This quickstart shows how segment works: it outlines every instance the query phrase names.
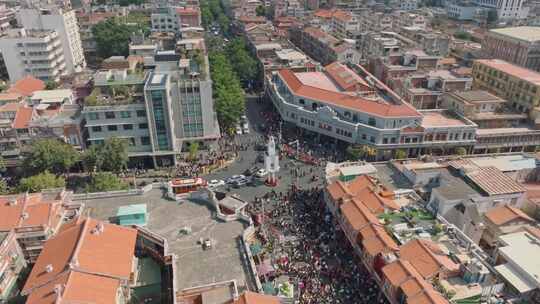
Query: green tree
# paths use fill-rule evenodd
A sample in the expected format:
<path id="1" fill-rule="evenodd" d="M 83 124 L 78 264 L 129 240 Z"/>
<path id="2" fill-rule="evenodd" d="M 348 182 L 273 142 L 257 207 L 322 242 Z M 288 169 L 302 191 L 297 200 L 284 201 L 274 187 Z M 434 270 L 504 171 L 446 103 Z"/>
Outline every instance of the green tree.
<path id="1" fill-rule="evenodd" d="M 198 151 L 199 151 L 199 143 L 195 141 L 193 142 L 191 142 L 189 146 L 189 158 L 192 160 L 196 159 Z"/>
<path id="2" fill-rule="evenodd" d="M 17 188 L 18 192 L 39 192 L 44 189 L 55 188 L 60 188 L 65 187 L 65 181 L 63 177 L 59 176 L 58 177 L 51 173 L 46 171 L 36 175 L 21 179 Z"/>
<path id="3" fill-rule="evenodd" d="M 355 161 L 360 159 L 363 155 L 363 154 L 360 148 L 352 145 L 351 145 L 346 148 L 346 153 L 349 159 L 353 160 Z"/>
<path id="4" fill-rule="evenodd" d="M 93 176 L 87 188 L 87 192 L 102 192 L 109 191 L 124 190 L 128 188 L 128 184 L 123 181 L 114 174 L 109 172 L 100 172 Z"/>
<path id="5" fill-rule="evenodd" d="M 97 48 L 97 54 L 102 58 L 107 58 L 114 55 L 126 56 L 129 55 L 129 43 L 131 34 L 145 29 L 140 25 L 135 25 L 123 23 L 118 19 L 108 19 L 99 23 L 92 28 L 92 32 L 96 42 Z"/>
<path id="6" fill-rule="evenodd" d="M 3 156 L 0 155 L 0 173 L 2 173 L 6 171 L 7 169 L 5 161 L 3 157 Z"/>
<path id="7" fill-rule="evenodd" d="M 56 139 L 43 139 L 35 142 L 31 145 L 30 152 L 26 157 L 23 164 L 25 169 L 32 173 L 40 173 L 45 171 L 49 171 L 58 174 L 64 173 L 72 167 L 79 159 L 79 154 L 72 146 Z"/>
<path id="8" fill-rule="evenodd" d="M 88 173 L 92 174 L 97 171 L 101 169 L 103 161 L 101 150 L 100 152 L 101 145 L 92 145 L 87 149 L 86 149 L 82 155 L 81 159 L 84 170 Z"/>
<path id="9" fill-rule="evenodd" d="M 245 87 L 247 84 L 256 80 L 259 74 L 258 61 L 254 59 L 252 55 L 248 50 L 247 45 L 244 38 L 236 38 L 229 43 L 226 51 L 227 51 L 228 58 L 235 72 Z"/>
<path id="10" fill-rule="evenodd" d="M 58 88 L 58 84 L 54 81 L 50 80 L 46 82 L 46 84 L 45 89 L 48 90 L 54 90 Z"/>
<path id="11" fill-rule="evenodd" d="M 10 193 L 11 191 L 11 190 L 6 181 L 7 180 L 1 179 L 0 182 L 0 195 L 6 195 Z"/>
<path id="12" fill-rule="evenodd" d="M 265 16 L 266 14 L 266 10 L 264 5 L 260 5 L 256 8 L 256 12 L 257 16 Z"/>
<path id="13" fill-rule="evenodd" d="M 395 151 L 394 158 L 397 159 L 403 159 L 407 158 L 408 154 L 407 154 L 406 150 L 402 149 L 398 149 Z"/>
<path id="14" fill-rule="evenodd" d="M 239 120 L 245 109 L 245 97 L 239 81 L 235 74 L 231 65 L 226 56 L 222 53 L 216 52 L 212 52 L 209 56 L 211 73 L 213 84 L 213 89 L 215 104 L 215 108 L 220 124 L 225 130 L 231 130 Z"/>
<path id="15" fill-rule="evenodd" d="M 454 37 L 458 39 L 465 40 L 471 40 L 472 37 L 470 33 L 463 31 L 458 31 L 454 33 Z"/>
<path id="16" fill-rule="evenodd" d="M 467 152 L 466 148 L 462 147 L 458 147 L 457 149 L 456 147 L 455 153 L 458 155 L 462 156 L 467 154 Z"/>
<path id="17" fill-rule="evenodd" d="M 127 149 L 127 144 L 126 140 L 114 137 L 113 137 L 106 140 L 103 145 L 99 149 L 100 156 L 101 162 L 101 166 L 100 170 L 116 172 L 119 172 L 127 167 L 127 163 L 129 159 Z"/>

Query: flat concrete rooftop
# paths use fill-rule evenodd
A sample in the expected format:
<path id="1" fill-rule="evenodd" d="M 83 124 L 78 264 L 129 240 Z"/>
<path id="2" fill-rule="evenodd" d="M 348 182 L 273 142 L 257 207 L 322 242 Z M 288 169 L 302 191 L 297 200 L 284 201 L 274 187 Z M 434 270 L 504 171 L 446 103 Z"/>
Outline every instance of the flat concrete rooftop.
<path id="1" fill-rule="evenodd" d="M 239 291 L 244 290 L 251 281 L 243 256 L 240 237 L 245 227 L 243 223 L 237 221 L 223 222 L 213 218 L 213 212 L 205 204 L 188 201 L 179 203 L 166 199 L 161 189 L 154 189 L 141 196 L 131 196 L 102 199 L 86 200 L 86 212 L 93 217 L 105 220 L 113 220 L 119 207 L 134 204 L 147 204 L 148 220 L 146 228 L 167 239 L 169 247 L 169 253 L 177 256 L 176 274 L 178 291 L 192 287 L 230 280 L 236 280 Z M 196 243 L 201 239 L 211 238 L 213 242 L 212 249 L 203 250 L 201 245 Z M 193 231 L 188 235 L 182 235 L 179 230 L 187 226 Z"/>

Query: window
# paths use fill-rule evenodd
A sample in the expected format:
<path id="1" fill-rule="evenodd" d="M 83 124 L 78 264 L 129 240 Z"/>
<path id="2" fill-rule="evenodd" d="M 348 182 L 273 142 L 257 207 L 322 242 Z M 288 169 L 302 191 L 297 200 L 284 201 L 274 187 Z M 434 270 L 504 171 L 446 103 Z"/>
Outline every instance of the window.
<path id="1" fill-rule="evenodd" d="M 102 130 L 101 126 L 94 126 L 91 128 L 93 132 L 101 132 Z"/>
<path id="2" fill-rule="evenodd" d="M 125 124 L 124 126 L 123 124 L 123 129 L 126 130 L 131 130 L 133 129 L 133 125 L 131 124 Z"/>
<path id="3" fill-rule="evenodd" d="M 130 118 L 131 116 L 131 112 L 127 111 L 121 111 L 120 114 L 121 118 Z"/>
<path id="4" fill-rule="evenodd" d="M 99 118 L 99 113 L 88 113 L 88 116 L 89 120 L 98 120 Z"/>
<path id="5" fill-rule="evenodd" d="M 113 112 L 105 112 L 105 117 L 108 119 L 114 119 L 115 117 L 115 113 Z"/>
<path id="6" fill-rule="evenodd" d="M 117 131 L 117 126 L 115 125 L 111 125 L 107 126 L 108 131 Z"/>
<path id="7" fill-rule="evenodd" d="M 146 136 L 142 137 L 141 138 L 141 144 L 144 145 L 150 145 L 150 137 Z"/>
<path id="8" fill-rule="evenodd" d="M 138 126 L 139 129 L 148 129 L 148 124 L 146 123 L 140 123 Z"/>
<path id="9" fill-rule="evenodd" d="M 136 113 L 137 113 L 137 117 L 146 117 L 146 111 L 144 110 L 137 110 Z"/>
<path id="10" fill-rule="evenodd" d="M 376 122 L 375 118 L 370 117 L 368 120 L 368 125 L 373 126 L 377 125 L 376 124 Z"/>
<path id="11" fill-rule="evenodd" d="M 299 102 L 301 105 L 305 105 L 305 100 L 304 99 L 300 99 Z"/>

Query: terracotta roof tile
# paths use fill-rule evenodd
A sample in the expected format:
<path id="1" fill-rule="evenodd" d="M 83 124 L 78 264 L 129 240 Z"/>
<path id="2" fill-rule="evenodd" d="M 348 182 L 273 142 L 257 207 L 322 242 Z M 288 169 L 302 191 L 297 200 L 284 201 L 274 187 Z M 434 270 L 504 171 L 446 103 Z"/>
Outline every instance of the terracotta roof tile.
<path id="1" fill-rule="evenodd" d="M 17 112 L 12 126 L 15 129 L 23 129 L 28 128 L 29 124 L 32 119 L 33 115 L 33 108 L 29 107 L 20 107 Z"/>
<path id="2" fill-rule="evenodd" d="M 534 220 L 522 211 L 519 209 L 507 205 L 503 205 L 492 209 L 485 213 L 485 217 L 494 224 L 498 226 L 500 225 L 504 225 L 508 223 L 517 219 L 521 219 L 530 222 L 534 222 Z"/>
<path id="3" fill-rule="evenodd" d="M 479 63 L 498 70 L 513 76 L 524 80 L 536 85 L 540 85 L 540 73 L 534 71 L 514 64 L 508 62 L 500 59 L 482 59 L 478 60 L 475 60 L 475 63 Z"/>
<path id="4" fill-rule="evenodd" d="M 336 10 L 333 15 L 332 17 L 339 20 L 343 22 L 347 22 L 351 20 L 352 20 L 353 16 L 350 12 L 342 10 Z"/>
<path id="5" fill-rule="evenodd" d="M 16 93 L 20 94 L 24 96 L 31 96 L 35 91 L 44 90 L 46 86 L 44 82 L 31 76 L 27 76 L 24 78 L 19 80 L 8 89 L 7 92 L 12 93 Z"/>
<path id="6" fill-rule="evenodd" d="M 372 91 L 368 83 L 362 78 L 351 70 L 339 62 L 335 62 L 326 66 L 325 69 L 326 73 L 345 91 Z"/>
<path id="7" fill-rule="evenodd" d="M 61 207 L 61 201 L 46 201 L 39 192 L 25 196 L 24 195 L 10 196 L 0 196 L 0 231 L 5 231 L 17 228 L 41 226 L 49 227 L 56 226 L 59 219 L 57 210 Z M 12 203 L 16 201 L 16 204 Z"/>
<path id="8" fill-rule="evenodd" d="M 369 224 L 379 224 L 378 220 L 366 207 L 361 204 L 359 205 L 352 201 L 343 204 L 340 208 L 344 217 L 355 231 L 359 231 L 363 227 Z"/>
<path id="9" fill-rule="evenodd" d="M 382 272 L 385 279 L 393 286 L 402 290 L 407 299 L 406 304 L 448 304 L 448 301 L 444 297 L 434 290 L 432 286 L 426 283 L 418 271 L 414 268 L 410 262 L 400 259 L 398 260 L 386 265 L 382 268 Z"/>
<path id="10" fill-rule="evenodd" d="M 359 234 L 363 237 L 362 244 L 367 253 L 368 253 L 372 256 L 375 256 L 380 253 L 394 252 L 399 250 L 399 248 L 395 241 L 389 236 L 382 226 L 374 224 L 371 224 L 360 230 Z"/>
<path id="11" fill-rule="evenodd" d="M 453 262 L 440 248 L 437 244 L 430 241 L 415 239 L 401 246 L 399 252 L 401 259 L 408 260 L 424 278 L 428 279 L 433 277 L 442 271 L 445 270 L 449 272 L 454 272 L 459 270 L 459 265 Z"/>
<path id="12" fill-rule="evenodd" d="M 117 281 L 129 279 L 131 271 L 137 233 L 135 229 L 115 225 L 88 218 L 77 218 L 65 227 L 54 237 L 47 241 L 31 272 L 22 292 L 29 295 L 47 285 L 54 288 L 54 284 L 50 284 L 59 276 L 68 273 L 80 272 L 90 274 L 101 274 L 96 276 L 96 284 L 88 285 L 83 289 L 77 284 L 73 285 L 73 289 L 68 289 L 66 284 L 65 294 L 78 301 L 83 300 L 92 293 L 98 294 L 101 287 L 112 285 L 106 280 L 100 281 L 105 277 L 111 278 Z M 96 303 L 110 303 L 110 298 Z"/>
<path id="13" fill-rule="evenodd" d="M 357 111 L 368 113 L 380 117 L 421 117 L 420 113 L 410 106 L 403 104 L 398 104 L 382 103 L 351 95 L 347 93 L 327 90 L 303 84 L 298 78 L 293 71 L 287 69 L 279 70 L 280 77 L 294 94 L 300 96 L 328 104 Z"/>

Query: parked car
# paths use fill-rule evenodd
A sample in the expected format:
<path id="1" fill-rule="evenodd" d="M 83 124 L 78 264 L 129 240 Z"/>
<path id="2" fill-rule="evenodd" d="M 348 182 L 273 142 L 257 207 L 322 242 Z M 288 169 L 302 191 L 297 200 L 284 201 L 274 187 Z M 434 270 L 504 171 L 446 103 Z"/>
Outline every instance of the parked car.
<path id="1" fill-rule="evenodd" d="M 247 169 L 242 173 L 246 176 L 250 176 L 253 175 L 257 173 L 259 169 L 259 168 L 255 166 L 253 167 L 252 167 L 248 169 Z"/>
<path id="2" fill-rule="evenodd" d="M 247 185 L 252 179 L 248 177 L 244 177 L 244 178 L 239 179 L 234 182 L 233 185 L 234 187 L 239 188 L 239 187 Z"/>
<path id="3" fill-rule="evenodd" d="M 241 135 L 242 133 L 242 129 L 240 125 L 237 125 L 236 128 L 236 133 L 237 135 Z"/>
<path id="4" fill-rule="evenodd" d="M 265 154 L 263 153 L 259 153 L 257 156 L 256 161 L 259 163 L 264 163 Z"/>
<path id="5" fill-rule="evenodd" d="M 243 175 L 234 175 L 230 177 L 225 180 L 225 183 L 228 184 L 234 184 L 235 181 L 245 178 L 245 176 Z"/>
<path id="6" fill-rule="evenodd" d="M 245 134 L 249 134 L 249 126 L 247 122 L 244 122 L 242 126 L 243 132 Z"/>
<path id="7" fill-rule="evenodd" d="M 264 177 L 269 173 L 264 169 L 259 169 L 255 174 L 255 176 L 260 177 L 258 178 Z"/>
<path id="8" fill-rule="evenodd" d="M 226 183 L 222 180 L 217 179 L 213 179 L 208 182 L 208 187 L 211 188 L 215 188 L 220 186 L 224 186 L 225 184 Z"/>
<path id="9" fill-rule="evenodd" d="M 254 149 L 256 150 L 254 151 L 266 151 L 266 146 L 263 144 L 259 144 L 255 145 Z"/>

